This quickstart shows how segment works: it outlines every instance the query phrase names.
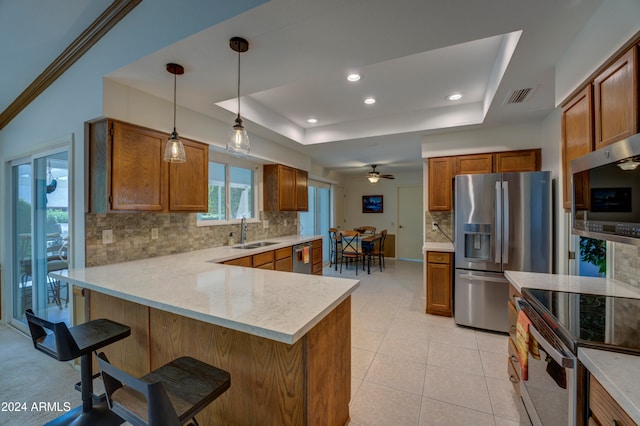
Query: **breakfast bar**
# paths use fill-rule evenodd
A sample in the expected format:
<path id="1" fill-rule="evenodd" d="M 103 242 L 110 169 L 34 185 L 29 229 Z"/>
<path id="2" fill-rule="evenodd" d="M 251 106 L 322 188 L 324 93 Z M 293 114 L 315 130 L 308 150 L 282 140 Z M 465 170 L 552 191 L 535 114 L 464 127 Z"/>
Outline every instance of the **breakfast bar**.
<path id="1" fill-rule="evenodd" d="M 231 375 L 231 388 L 197 417 L 201 424 L 247 424 L 286 425 L 347 424 L 349 420 L 351 365 L 351 293 L 360 285 L 358 280 L 336 278 L 223 265 L 217 263 L 242 254 L 223 247 L 109 265 L 69 270 L 55 276 L 83 289 L 87 319 L 108 318 L 131 326 L 131 336 L 104 349 L 110 361 L 131 374 L 140 376 L 180 356 L 188 355 L 228 371 Z"/>

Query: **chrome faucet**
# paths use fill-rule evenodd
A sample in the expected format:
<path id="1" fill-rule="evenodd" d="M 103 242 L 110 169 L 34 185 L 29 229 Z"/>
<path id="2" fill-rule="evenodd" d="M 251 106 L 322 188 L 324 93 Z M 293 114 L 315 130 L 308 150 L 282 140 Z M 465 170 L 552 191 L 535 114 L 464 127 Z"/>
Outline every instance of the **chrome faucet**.
<path id="1" fill-rule="evenodd" d="M 246 218 L 244 217 L 242 217 L 240 225 L 240 230 L 241 244 L 243 244 L 245 243 L 247 227 Z"/>

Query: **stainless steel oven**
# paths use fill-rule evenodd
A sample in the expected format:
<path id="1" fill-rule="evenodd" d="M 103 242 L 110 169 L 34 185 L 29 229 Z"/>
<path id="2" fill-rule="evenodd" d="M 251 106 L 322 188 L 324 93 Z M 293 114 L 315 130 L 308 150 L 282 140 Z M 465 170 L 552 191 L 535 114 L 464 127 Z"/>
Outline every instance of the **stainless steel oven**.
<path id="1" fill-rule="evenodd" d="M 530 334 L 538 342 L 539 354 L 539 359 L 529 354 L 528 359 L 528 376 L 526 380 L 522 380 L 520 387 L 523 401 L 528 414 L 533 425 L 565 425 L 574 426 L 576 422 L 576 403 L 577 399 L 576 386 L 576 356 L 560 340 L 551 329 L 526 301 L 518 300 L 518 309 L 524 310 L 532 323 L 529 327 Z"/>

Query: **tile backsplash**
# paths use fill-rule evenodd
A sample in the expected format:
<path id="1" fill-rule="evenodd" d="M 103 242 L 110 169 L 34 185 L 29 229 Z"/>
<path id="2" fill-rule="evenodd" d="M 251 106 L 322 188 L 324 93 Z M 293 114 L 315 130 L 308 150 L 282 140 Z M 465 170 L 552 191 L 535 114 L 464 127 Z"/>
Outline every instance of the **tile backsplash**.
<path id="1" fill-rule="evenodd" d="M 447 236 L 453 240 L 454 237 L 453 232 L 453 212 L 435 212 L 425 211 L 425 242 L 451 242 L 443 233 L 444 232 Z M 441 231 L 437 229 L 432 230 L 432 225 L 433 221 L 437 223 Z"/>
<path id="2" fill-rule="evenodd" d="M 227 244 L 229 234 L 233 232 L 236 243 L 239 243 L 239 224 L 197 227 L 195 213 L 114 213 L 106 214 L 86 213 L 85 220 L 86 266 L 95 266 L 208 248 Z M 263 220 L 268 220 L 269 227 L 264 229 L 262 221 L 257 223 L 248 223 L 246 241 L 254 241 L 295 234 L 297 233 L 297 212 L 261 212 Z M 102 244 L 102 231 L 109 229 L 113 231 L 113 244 Z M 152 228 L 158 228 L 158 239 L 152 239 Z"/>
<path id="3" fill-rule="evenodd" d="M 614 243 L 614 279 L 631 285 L 636 287 L 640 287 L 639 274 L 640 276 L 640 247 L 619 243 Z"/>

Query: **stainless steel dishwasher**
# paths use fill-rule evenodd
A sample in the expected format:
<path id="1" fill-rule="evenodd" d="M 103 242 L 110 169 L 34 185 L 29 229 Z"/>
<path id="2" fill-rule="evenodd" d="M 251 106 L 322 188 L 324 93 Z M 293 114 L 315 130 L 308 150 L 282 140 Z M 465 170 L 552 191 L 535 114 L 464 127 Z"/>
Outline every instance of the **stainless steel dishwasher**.
<path id="1" fill-rule="evenodd" d="M 312 242 L 307 242 L 299 244 L 293 246 L 293 273 L 300 273 L 311 274 L 312 270 Z"/>

